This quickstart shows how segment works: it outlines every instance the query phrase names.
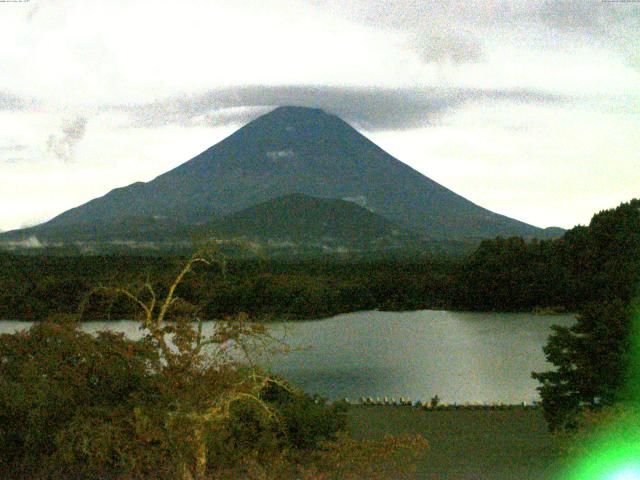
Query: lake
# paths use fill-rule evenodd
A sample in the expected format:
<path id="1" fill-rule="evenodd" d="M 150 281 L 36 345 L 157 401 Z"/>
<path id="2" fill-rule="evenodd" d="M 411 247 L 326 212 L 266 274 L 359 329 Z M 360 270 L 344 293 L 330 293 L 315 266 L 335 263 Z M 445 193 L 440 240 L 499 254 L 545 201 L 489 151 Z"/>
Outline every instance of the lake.
<path id="1" fill-rule="evenodd" d="M 414 400 L 428 401 L 436 393 L 443 402 L 500 402 L 509 403 L 530 402 L 539 398 L 536 388 L 539 384 L 531 378 L 530 372 L 550 369 L 542 351 L 554 324 L 569 326 L 575 321 L 573 315 L 547 315 L 457 312 L 425 310 L 410 312 L 386 312 L 370 311 L 345 314 L 322 320 L 280 323 L 271 324 L 272 333 L 298 349 L 286 356 L 279 355 L 266 362 L 269 367 L 293 381 L 310 393 L 316 393 L 331 399 L 345 398 L 358 399 L 362 396 L 381 397 L 409 397 Z M 122 332 L 134 338 L 140 335 L 137 323 L 129 321 L 89 322 L 82 327 L 87 331 L 93 332 L 104 329 Z M 30 327 L 28 322 L 0 321 L 0 334 Z"/>

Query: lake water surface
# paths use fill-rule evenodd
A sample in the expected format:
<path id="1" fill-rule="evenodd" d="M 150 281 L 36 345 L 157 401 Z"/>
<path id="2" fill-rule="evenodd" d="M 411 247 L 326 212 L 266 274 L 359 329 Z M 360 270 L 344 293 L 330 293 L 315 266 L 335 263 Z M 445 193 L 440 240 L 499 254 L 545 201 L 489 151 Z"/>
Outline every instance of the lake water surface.
<path id="1" fill-rule="evenodd" d="M 285 339 L 288 345 L 302 348 L 285 356 L 278 356 L 269 361 L 267 366 L 303 387 L 308 393 L 316 393 L 331 399 L 344 398 L 357 399 L 362 396 L 381 397 L 408 397 L 425 401 L 437 394 L 443 402 L 530 402 L 539 398 L 536 389 L 538 383 L 531 378 L 530 372 L 549 369 L 542 350 L 554 324 L 569 326 L 575 321 L 573 315 L 552 315 L 473 313 L 425 310 L 412 312 L 386 312 L 370 311 L 340 315 L 323 320 L 271 324 L 275 336 Z M 106 329 L 125 333 L 134 338 L 140 335 L 137 323 L 129 321 L 89 322 L 82 327 L 91 332 Z M 29 327 L 29 322 L 0 321 L 0 333 L 9 333 Z"/>

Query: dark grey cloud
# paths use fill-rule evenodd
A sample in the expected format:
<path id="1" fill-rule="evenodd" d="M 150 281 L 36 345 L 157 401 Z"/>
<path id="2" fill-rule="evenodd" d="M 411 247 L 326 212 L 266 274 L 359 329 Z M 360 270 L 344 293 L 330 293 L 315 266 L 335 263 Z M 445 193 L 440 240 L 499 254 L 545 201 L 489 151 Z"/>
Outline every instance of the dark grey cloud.
<path id="1" fill-rule="evenodd" d="M 187 126 L 203 125 L 218 126 L 244 123 L 277 106 L 292 105 L 320 108 L 334 114 L 359 127 L 368 130 L 400 130 L 420 127 L 436 123 L 443 113 L 473 102 L 501 101 L 536 104 L 561 102 L 565 98 L 534 90 L 501 90 L 410 88 L 396 89 L 382 88 L 317 86 L 246 86 L 208 91 L 202 94 L 178 96 L 150 104 L 115 106 L 110 108 L 127 112 L 133 116 L 135 126 L 154 127 L 172 124 Z"/>
<path id="2" fill-rule="evenodd" d="M 310 4 L 338 13 L 348 20 L 375 28 L 400 32 L 406 34 L 406 45 L 416 52 L 417 56 L 425 63 L 452 63 L 457 64 L 478 62 L 484 58 L 483 34 L 476 29 L 479 15 L 483 17 L 483 24 L 492 13 L 485 8 L 472 5 L 468 2 L 451 1 L 385 0 L 359 0 L 348 2 L 340 0 L 307 0 Z"/>
<path id="3" fill-rule="evenodd" d="M 62 128 L 61 134 L 57 135 L 51 135 L 47 142 L 47 150 L 60 160 L 67 162 L 72 161 L 76 144 L 83 138 L 86 132 L 87 119 L 82 116 L 78 116 L 65 122 Z"/>
<path id="4" fill-rule="evenodd" d="M 584 45 L 595 46 L 621 54 L 632 68 L 640 69 L 640 3 L 633 1 L 550 1 L 535 3 L 528 13 L 535 18 L 544 27 L 543 32 L 551 39 L 555 39 L 559 42 L 570 40 L 576 41 Z"/>
<path id="5" fill-rule="evenodd" d="M 574 42 L 588 46 L 593 45 L 622 54 L 633 67 L 640 67 L 640 3 L 635 1 L 613 0 L 549 0 L 495 1 L 491 2 L 460 0 L 354 0 L 347 2 L 340 0 L 306 0 L 311 4 L 339 14 L 343 18 L 375 28 L 392 30 L 408 34 L 408 46 L 414 49 L 422 60 L 429 63 L 467 63 L 481 61 L 485 55 L 485 38 L 497 36 L 507 43 L 518 41 L 538 43 L 544 48 L 556 48 Z"/>
<path id="6" fill-rule="evenodd" d="M 347 3 L 342 0 L 307 0 L 310 4 L 336 12 L 350 20 L 380 28 L 389 28 L 402 31 L 449 32 L 455 36 L 461 33 L 477 36 L 488 28 L 493 30 L 503 28 L 518 30 L 535 28 L 536 24 L 551 27 L 559 31 L 610 35 L 637 24 L 640 17 L 640 6 L 637 1 L 611 0 L 529 0 L 513 1 L 509 0 L 488 2 L 463 0 L 353 0 Z"/>
<path id="7" fill-rule="evenodd" d="M 580 34 L 613 37 L 628 33 L 637 33 L 638 22 L 640 18 L 640 5 L 634 2 L 591 0 L 575 0 L 571 1 L 561 0 L 530 2 L 528 8 L 520 12 L 526 16 L 534 18 L 542 24 L 559 31 L 565 31 Z M 628 31 L 635 28 L 635 32 Z"/>
<path id="8" fill-rule="evenodd" d="M 434 0 L 430 1 L 420 0 L 354 0 L 347 2 L 343 0 L 306 0 L 309 4 L 335 12 L 340 12 L 340 15 L 349 20 L 376 27 L 407 31 L 443 30 L 442 26 L 447 26 L 458 22 L 458 29 L 464 30 L 467 23 L 472 20 L 491 16 L 496 5 L 489 7 L 483 3 L 458 0 Z"/>

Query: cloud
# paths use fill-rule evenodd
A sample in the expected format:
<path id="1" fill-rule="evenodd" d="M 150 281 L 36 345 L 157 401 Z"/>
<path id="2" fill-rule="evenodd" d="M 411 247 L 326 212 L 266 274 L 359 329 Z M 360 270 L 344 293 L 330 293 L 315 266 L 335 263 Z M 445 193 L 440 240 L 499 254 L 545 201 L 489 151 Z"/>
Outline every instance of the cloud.
<path id="1" fill-rule="evenodd" d="M 40 241 L 36 236 L 32 235 L 26 239 L 14 241 L 7 240 L 0 243 L 0 246 L 12 250 L 19 248 L 34 249 L 39 249 L 43 248 L 47 245 Z"/>
<path id="2" fill-rule="evenodd" d="M 640 43 L 640 30 L 637 26 L 640 22 L 640 9 L 636 1 L 600 1 L 596 2 L 578 1 L 547 1 L 534 4 L 528 14 L 534 16 L 545 28 L 544 32 L 550 39 L 561 34 L 561 41 L 568 37 L 575 40 L 581 44 L 592 45 L 621 54 L 628 66 L 640 71 L 640 55 L 637 48 Z"/>
<path id="3" fill-rule="evenodd" d="M 28 146 L 23 144 L 14 144 L 16 145 L 0 146 L 0 154 L 17 152 L 21 152 L 27 150 Z"/>
<path id="4" fill-rule="evenodd" d="M 276 161 L 276 160 L 287 159 L 293 159 L 295 156 L 295 152 L 292 150 L 279 150 L 277 151 L 267 151 L 266 155 L 270 159 Z"/>
<path id="5" fill-rule="evenodd" d="M 456 64 L 473 63 L 481 61 L 484 57 L 483 33 L 482 25 L 489 23 L 496 14 L 493 8 L 456 0 L 426 2 L 411 0 L 398 0 L 391 2 L 387 0 L 358 0 L 347 3 L 340 0 L 309 0 L 310 3 L 322 9 L 335 12 L 351 21 L 363 24 L 374 29 L 384 30 L 404 34 L 404 45 L 414 51 L 422 62 L 439 64 L 443 63 Z"/>
<path id="6" fill-rule="evenodd" d="M 361 87 L 320 86 L 248 86 L 213 90 L 197 95 L 182 95 L 147 104 L 113 106 L 109 108 L 127 112 L 133 116 L 133 124 L 142 127 L 157 127 L 172 124 L 187 126 L 200 125 L 217 126 L 242 124 L 277 106 L 294 105 L 320 108 L 366 130 L 400 130 L 420 127 L 435 123 L 442 113 L 473 101 L 507 101 L 521 103 L 546 103 L 563 101 L 562 97 L 539 91 L 522 89 L 516 90 L 417 88 L 398 89 Z"/>
<path id="7" fill-rule="evenodd" d="M 28 151 L 29 147 L 23 144 L 12 144 L 14 145 L 0 146 L 0 163 L 8 165 L 16 165 L 26 160 L 24 154 Z"/>
<path id="8" fill-rule="evenodd" d="M 630 5 L 635 2 L 611 1 L 596 1 L 572 0 L 554 1 L 547 0 L 530 2 L 526 10 L 521 10 L 522 16 L 536 19 L 542 24 L 559 31 L 565 31 L 583 35 L 593 35 L 615 37 L 622 33 L 629 33 L 640 17 L 640 8 L 636 5 Z"/>
<path id="9" fill-rule="evenodd" d="M 34 109 L 37 105 L 37 103 L 34 99 L 21 97 L 7 92 L 0 91 L 0 111 L 8 111 L 12 112 L 19 111 L 26 111 Z"/>
<path id="10" fill-rule="evenodd" d="M 354 0 L 347 3 L 342 0 L 306 0 L 311 4 L 324 10 L 336 12 L 352 21 L 378 29 L 384 29 L 406 33 L 408 46 L 416 51 L 420 59 L 428 63 L 470 63 L 482 60 L 492 38 L 509 44 L 520 43 L 527 47 L 537 43 L 542 44 L 545 49 L 572 48 L 571 41 L 581 45 L 595 45 L 604 49 L 618 52 L 627 59 L 629 65 L 637 68 L 640 64 L 637 46 L 640 42 L 640 9 L 635 1 L 570 0 L 529 0 L 498 2 L 470 2 L 466 0 L 427 1 L 405 0 Z"/>
<path id="11" fill-rule="evenodd" d="M 41 4 L 42 3 L 38 2 L 28 11 L 26 15 L 26 19 L 30 22 L 34 20 L 35 16 L 37 15 L 41 8 Z"/>
<path id="12" fill-rule="evenodd" d="M 51 135 L 47 142 L 47 150 L 60 160 L 67 162 L 72 161 L 76 144 L 84 137 L 86 131 L 87 119 L 82 116 L 78 116 L 71 120 L 64 123 L 62 130 L 62 134 L 57 136 Z"/>
<path id="13" fill-rule="evenodd" d="M 469 35 L 465 36 L 461 35 L 435 35 L 431 33 L 420 32 L 410 36 L 408 43 L 416 52 L 421 60 L 426 63 L 449 63 L 456 64 L 473 63 L 481 61 L 484 56 L 483 48 L 481 42 Z"/>

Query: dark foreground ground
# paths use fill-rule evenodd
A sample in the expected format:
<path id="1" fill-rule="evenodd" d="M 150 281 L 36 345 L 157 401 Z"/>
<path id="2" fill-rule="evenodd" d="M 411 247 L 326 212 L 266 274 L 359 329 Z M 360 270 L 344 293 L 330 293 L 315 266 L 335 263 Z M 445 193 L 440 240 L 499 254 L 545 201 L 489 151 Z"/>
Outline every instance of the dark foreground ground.
<path id="1" fill-rule="evenodd" d="M 350 409 L 349 427 L 354 436 L 361 438 L 379 437 L 385 434 L 422 433 L 431 446 L 419 464 L 414 478 L 419 479 L 492 480 L 544 480 L 557 478 L 560 440 L 548 432 L 540 410 L 526 410 L 522 409 L 485 411 L 461 410 L 425 412 L 411 407 L 355 406 Z"/>

